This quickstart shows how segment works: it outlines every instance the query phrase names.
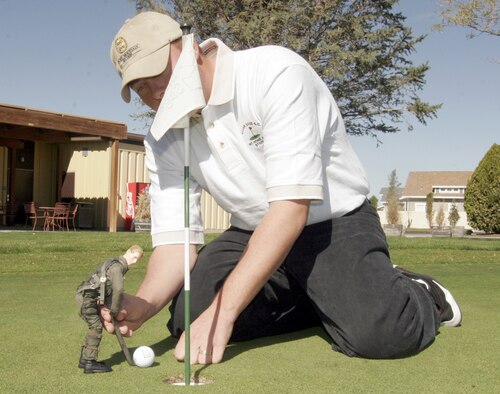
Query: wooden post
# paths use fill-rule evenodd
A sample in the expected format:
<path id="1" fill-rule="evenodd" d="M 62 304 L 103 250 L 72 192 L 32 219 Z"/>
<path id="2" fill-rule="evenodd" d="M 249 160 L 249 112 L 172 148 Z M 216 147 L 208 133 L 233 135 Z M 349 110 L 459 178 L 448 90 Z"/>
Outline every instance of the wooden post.
<path id="1" fill-rule="evenodd" d="M 111 169 L 110 196 L 108 206 L 108 216 L 109 232 L 117 232 L 117 210 L 118 188 L 118 175 L 119 153 L 119 141 L 113 138 L 111 149 Z"/>
<path id="2" fill-rule="evenodd" d="M 16 208 L 16 192 L 15 188 L 16 174 L 16 162 L 17 152 L 15 148 L 10 149 L 10 171 L 9 178 L 8 191 L 6 211 L 6 222 L 8 226 L 12 226 L 15 224 Z"/>

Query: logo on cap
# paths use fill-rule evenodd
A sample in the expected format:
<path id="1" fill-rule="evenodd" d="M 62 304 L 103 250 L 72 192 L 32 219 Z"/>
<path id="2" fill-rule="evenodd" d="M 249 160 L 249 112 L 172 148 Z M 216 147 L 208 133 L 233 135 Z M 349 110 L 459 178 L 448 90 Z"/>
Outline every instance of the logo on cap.
<path id="1" fill-rule="evenodd" d="M 126 51 L 127 47 L 128 46 L 126 40 L 122 37 L 120 37 L 115 40 L 115 48 L 119 54 L 121 54 Z"/>

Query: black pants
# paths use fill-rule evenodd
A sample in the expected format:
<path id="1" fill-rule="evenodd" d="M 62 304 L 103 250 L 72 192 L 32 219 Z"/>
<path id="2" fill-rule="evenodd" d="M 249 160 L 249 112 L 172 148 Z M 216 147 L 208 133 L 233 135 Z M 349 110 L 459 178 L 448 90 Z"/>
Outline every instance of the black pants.
<path id="1" fill-rule="evenodd" d="M 369 358 L 391 358 L 402 357 L 417 353 L 433 341 L 440 323 L 434 301 L 426 290 L 394 269 L 389 257 L 388 246 L 376 212 L 367 201 L 358 209 L 342 217 L 307 226 L 299 237 L 286 259 L 236 321 L 231 340 L 239 341 L 294 331 L 312 326 L 323 325 L 331 339 L 333 348 L 348 355 Z M 191 274 L 191 319 L 196 319 L 210 304 L 226 278 L 238 262 L 252 233 L 232 227 L 200 251 L 197 263 Z M 167 326 L 174 336 L 180 336 L 184 329 L 184 294 L 182 290 L 173 301 L 171 307 L 171 318 Z"/>

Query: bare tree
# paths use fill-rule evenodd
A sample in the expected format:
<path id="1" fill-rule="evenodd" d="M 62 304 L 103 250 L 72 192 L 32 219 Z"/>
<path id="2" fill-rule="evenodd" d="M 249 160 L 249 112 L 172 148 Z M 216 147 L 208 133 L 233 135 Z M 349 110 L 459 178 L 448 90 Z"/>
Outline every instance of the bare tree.
<path id="1" fill-rule="evenodd" d="M 448 26 L 463 26 L 471 29 L 472 31 L 469 35 L 470 38 L 474 37 L 479 34 L 484 33 L 495 36 L 500 36 L 500 6 L 498 0 L 440 0 L 440 4 L 441 8 L 439 13 L 442 19 L 442 23 L 435 26 L 438 30 Z"/>
<path id="2" fill-rule="evenodd" d="M 433 218 L 434 213 L 433 208 L 433 194 L 432 192 L 426 195 L 426 216 L 429 226 L 429 228 L 432 228 Z"/>
<path id="3" fill-rule="evenodd" d="M 444 227 L 445 217 L 443 206 L 441 205 L 438 210 L 437 214 L 436 215 L 436 223 L 438 227 L 438 228 L 442 229 Z"/>
<path id="4" fill-rule="evenodd" d="M 395 168 L 389 176 L 389 187 L 387 193 L 387 204 L 386 217 L 388 224 L 393 225 L 399 224 L 400 220 L 399 209 L 399 202 L 398 189 L 400 185 L 397 176 Z"/>

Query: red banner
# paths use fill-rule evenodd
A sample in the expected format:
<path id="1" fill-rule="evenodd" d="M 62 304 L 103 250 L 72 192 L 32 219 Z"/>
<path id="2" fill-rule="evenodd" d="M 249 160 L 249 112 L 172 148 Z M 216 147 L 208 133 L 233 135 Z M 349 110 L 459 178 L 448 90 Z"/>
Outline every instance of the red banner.
<path id="1" fill-rule="evenodd" d="M 135 216 L 138 196 L 141 192 L 149 186 L 149 183 L 137 182 L 129 182 L 127 185 L 127 189 L 125 203 L 125 231 L 132 231 L 132 223 Z"/>

